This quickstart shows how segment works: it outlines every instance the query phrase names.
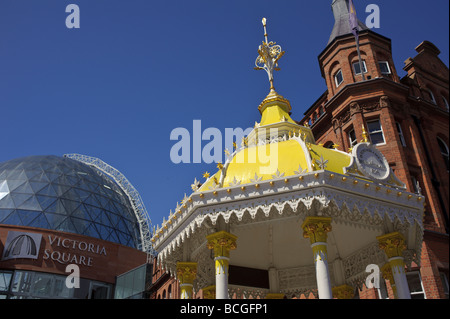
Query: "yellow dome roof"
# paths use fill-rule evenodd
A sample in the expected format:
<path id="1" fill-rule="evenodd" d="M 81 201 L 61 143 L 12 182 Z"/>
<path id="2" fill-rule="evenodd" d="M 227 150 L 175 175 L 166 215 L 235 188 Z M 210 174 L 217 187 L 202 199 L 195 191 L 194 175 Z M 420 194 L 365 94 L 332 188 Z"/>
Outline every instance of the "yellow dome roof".
<path id="1" fill-rule="evenodd" d="M 286 140 L 263 145 L 251 146 L 238 150 L 234 155 L 230 161 L 225 164 L 223 168 L 205 182 L 198 191 L 205 191 L 212 190 L 217 186 L 225 188 L 240 185 L 255 183 L 262 181 L 292 176 L 323 169 L 340 174 L 345 174 L 344 168 L 349 166 L 351 162 L 351 155 L 335 150 L 325 148 L 305 142 L 300 138 L 296 136 L 292 136 Z"/>
<path id="2" fill-rule="evenodd" d="M 349 167 L 352 155 L 333 149 L 329 149 L 316 145 L 310 128 L 302 126 L 292 120 L 289 114 L 290 107 L 289 101 L 272 91 L 261 104 L 259 108 L 262 116 L 260 124 L 256 123 L 254 130 L 249 134 L 246 145 L 234 152 L 220 170 L 208 179 L 198 191 L 205 191 L 212 190 L 218 187 L 229 187 L 296 175 L 323 169 L 341 174 L 345 174 L 344 168 Z"/>

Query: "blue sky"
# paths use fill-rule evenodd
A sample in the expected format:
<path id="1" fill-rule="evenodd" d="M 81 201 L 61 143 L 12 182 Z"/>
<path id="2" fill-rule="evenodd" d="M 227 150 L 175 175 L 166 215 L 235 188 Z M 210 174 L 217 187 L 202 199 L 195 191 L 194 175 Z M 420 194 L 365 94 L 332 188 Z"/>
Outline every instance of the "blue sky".
<path id="1" fill-rule="evenodd" d="M 291 101 L 294 119 L 301 120 L 303 114 L 326 89 L 325 82 L 320 73 L 317 56 L 325 48 L 334 23 L 330 0 L 277 0 L 169 0 L 0 0 L 0 162 L 29 155 L 77 153 L 98 157 L 121 171 L 139 191 L 154 224 L 159 224 L 185 195 L 191 193 L 190 185 L 195 178 L 202 180 L 203 171 L 216 172 L 215 164 L 173 164 L 170 159 L 170 149 L 176 143 L 169 138 L 172 129 L 183 127 L 192 132 L 193 119 L 201 120 L 203 129 L 214 127 L 224 132 L 226 128 L 246 128 L 261 120 L 257 107 L 268 93 L 267 74 L 253 70 L 258 45 L 263 41 L 262 17 L 267 17 L 269 38 L 282 46 L 286 53 L 280 62 L 281 71 L 274 74 L 277 91 Z M 425 39 L 433 42 L 441 51 L 440 58 L 449 65 L 449 0 L 422 1 L 416 0 L 354 0 L 358 14 L 363 23 L 367 16 L 365 9 L 368 4 L 377 4 L 381 11 L 381 28 L 374 31 L 391 39 L 395 64 L 400 76 L 404 76 L 403 61 L 416 55 L 414 48 Z M 76 3 L 81 11 L 79 29 L 66 29 L 66 5 Z"/>

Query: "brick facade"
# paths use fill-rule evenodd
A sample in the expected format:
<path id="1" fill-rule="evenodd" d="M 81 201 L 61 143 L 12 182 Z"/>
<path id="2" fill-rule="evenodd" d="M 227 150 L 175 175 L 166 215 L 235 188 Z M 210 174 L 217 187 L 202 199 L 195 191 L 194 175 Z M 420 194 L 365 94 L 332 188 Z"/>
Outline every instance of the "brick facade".
<path id="1" fill-rule="evenodd" d="M 352 34 L 336 38 L 319 56 L 320 67 L 327 86 L 327 91 L 308 109 L 300 123 L 311 127 L 318 144 L 322 144 L 326 147 L 336 147 L 343 151 L 350 151 L 352 132 L 359 143 L 362 139 L 363 128 L 370 133 L 369 122 L 378 121 L 385 141 L 375 145 L 384 155 L 398 178 L 407 185 L 408 192 L 418 192 L 415 180 L 419 183 L 420 191 L 426 198 L 424 222 L 426 228 L 424 238 L 421 265 L 411 270 L 419 270 L 426 298 L 449 298 L 444 292 L 443 273 L 448 279 L 448 221 L 449 199 L 448 161 L 441 151 L 443 141 L 448 151 L 449 139 L 449 72 L 448 68 L 439 58 L 439 50 L 430 42 L 424 41 L 416 48 L 417 56 L 406 60 L 404 69 L 408 74 L 400 80 L 393 63 L 390 40 L 369 30 L 361 32 L 360 40 L 361 56 L 367 66 L 366 81 L 362 81 L 361 75 L 355 75 L 353 64 L 358 60 L 355 39 Z M 338 87 L 334 77 L 338 70 L 342 70 L 343 82 Z M 380 63 L 389 66 L 390 74 L 382 73 Z M 360 298 L 373 298 L 370 292 L 361 291 Z"/>

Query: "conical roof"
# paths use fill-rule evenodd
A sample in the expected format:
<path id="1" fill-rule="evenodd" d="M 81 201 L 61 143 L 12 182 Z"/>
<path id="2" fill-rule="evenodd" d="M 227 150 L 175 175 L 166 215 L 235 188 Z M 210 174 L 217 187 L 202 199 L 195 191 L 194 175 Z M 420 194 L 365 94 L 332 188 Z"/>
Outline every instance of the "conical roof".
<path id="1" fill-rule="evenodd" d="M 329 44 L 336 38 L 344 35 L 351 34 L 352 32 L 349 21 L 349 0 L 333 0 L 332 5 L 332 9 L 335 19 L 335 23 L 331 34 L 328 43 Z M 358 19 L 358 30 L 360 31 L 369 29 L 366 25 Z"/>

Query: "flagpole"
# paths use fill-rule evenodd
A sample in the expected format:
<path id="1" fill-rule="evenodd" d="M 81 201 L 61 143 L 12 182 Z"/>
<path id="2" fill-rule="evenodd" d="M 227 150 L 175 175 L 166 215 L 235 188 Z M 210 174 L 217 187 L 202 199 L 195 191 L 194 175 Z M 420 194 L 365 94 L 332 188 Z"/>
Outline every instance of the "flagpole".
<path id="1" fill-rule="evenodd" d="M 365 81 L 366 79 L 364 73 L 362 60 L 360 52 L 359 43 L 359 38 L 358 21 L 356 13 L 356 10 L 354 6 L 353 0 L 346 0 L 348 1 L 349 11 L 349 20 L 350 28 L 355 37 L 356 42 L 357 52 L 359 59 L 360 71 L 362 76 L 362 80 Z"/>
<path id="2" fill-rule="evenodd" d="M 360 70 L 361 72 L 362 77 L 362 81 L 366 81 L 365 75 L 364 74 L 362 58 L 361 56 L 359 44 L 359 37 L 358 30 L 356 30 L 356 36 L 355 36 L 357 52 L 359 59 Z"/>

